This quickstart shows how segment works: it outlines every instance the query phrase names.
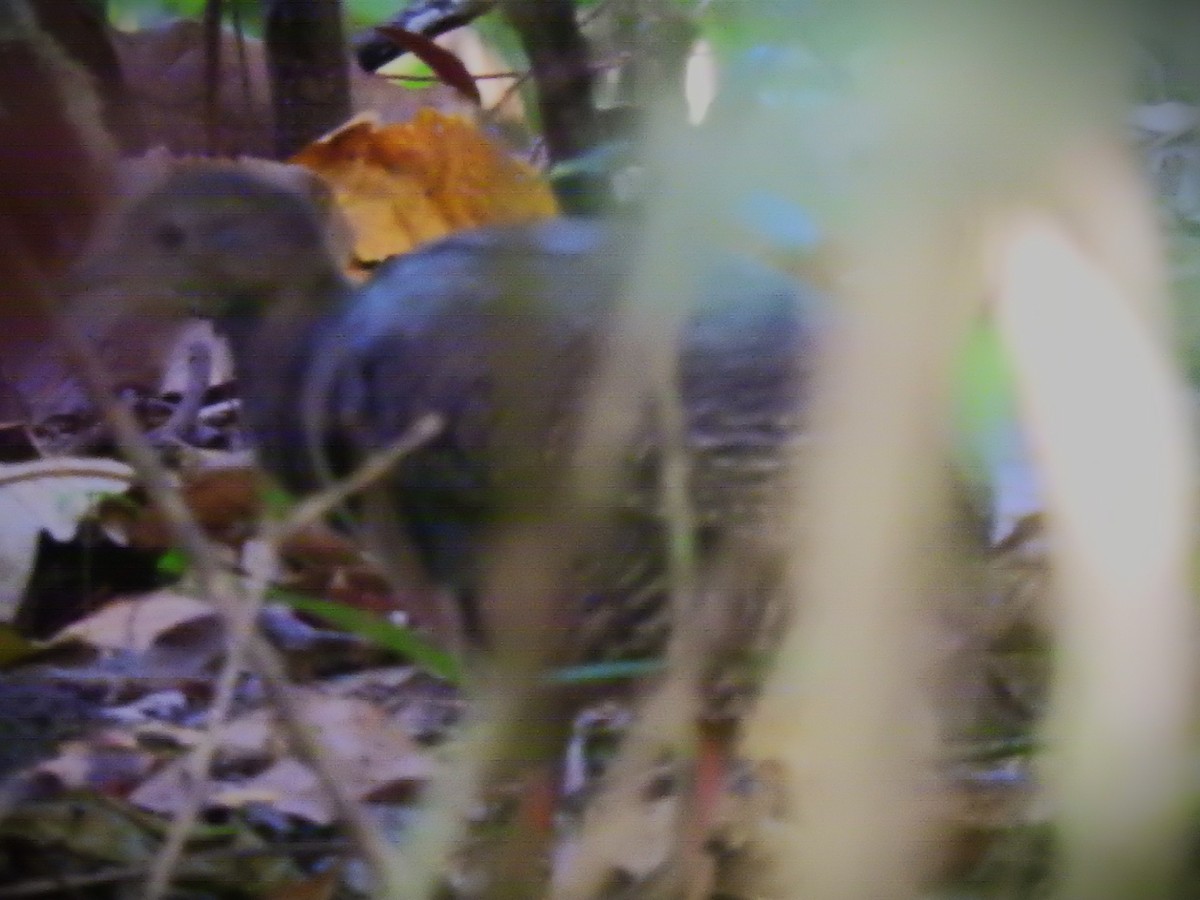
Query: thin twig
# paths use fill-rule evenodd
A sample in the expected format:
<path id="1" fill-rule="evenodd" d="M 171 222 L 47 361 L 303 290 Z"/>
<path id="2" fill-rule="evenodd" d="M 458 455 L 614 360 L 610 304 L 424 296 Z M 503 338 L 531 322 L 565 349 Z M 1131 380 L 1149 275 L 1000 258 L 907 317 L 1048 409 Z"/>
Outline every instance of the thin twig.
<path id="1" fill-rule="evenodd" d="M 390 73 L 380 76 L 388 80 L 416 83 L 442 83 L 443 79 L 435 75 L 429 75 Z M 511 71 L 472 75 L 471 80 L 478 81 L 508 79 L 519 79 L 526 76 L 528 72 Z"/>
<path id="2" fill-rule="evenodd" d="M 162 512 L 174 536 L 193 567 L 199 596 L 219 611 L 232 635 L 239 617 L 235 605 L 214 589 L 218 569 L 207 540 L 167 473 L 139 429 L 129 409 L 115 401 L 110 379 L 82 334 L 59 311 L 36 269 L 28 260 L 8 223 L 0 220 L 0 249 L 7 255 L 16 278 L 52 322 L 55 332 L 109 425 L 119 449 L 144 481 L 148 492 Z M 295 747 L 312 767 L 376 873 L 382 891 L 398 897 L 403 896 L 405 867 L 398 854 L 350 791 L 318 737 L 305 724 L 299 701 L 292 693 L 279 654 L 260 636 L 252 633 L 247 640 L 247 657 L 262 683 Z"/>
<path id="3" fill-rule="evenodd" d="M 157 856 L 144 893 L 145 900 L 159 900 L 169 888 L 172 875 L 185 849 L 187 839 L 208 795 L 209 775 L 212 761 L 220 742 L 220 734 L 234 699 L 237 683 L 244 668 L 245 648 L 254 628 L 273 570 L 273 549 L 271 558 L 264 558 L 263 554 L 243 553 L 250 558 L 246 566 L 249 576 L 238 591 L 238 620 L 232 623 L 234 630 L 228 637 L 228 649 L 217 683 L 215 698 L 209 713 L 209 720 L 200 741 L 188 757 L 187 766 L 191 776 L 191 788 L 173 819 L 165 841 Z"/>
<path id="4" fill-rule="evenodd" d="M 514 82 L 510 85 L 495 103 L 481 114 L 481 123 L 485 126 L 493 124 L 496 116 L 503 107 L 533 76 L 532 69 L 523 72 L 503 73 L 474 77 L 478 79 L 487 78 L 515 78 Z M 588 69 L 596 74 L 608 72 L 625 64 L 632 58 L 632 54 L 623 52 L 610 59 L 589 63 Z M 435 81 L 442 80 L 432 76 L 408 76 L 405 80 L 421 78 L 428 78 Z M 398 78 L 389 74 L 388 78 Z M 540 138 L 544 143 L 545 137 Z"/>
<path id="5" fill-rule="evenodd" d="M 621 818 L 613 813 L 640 801 L 641 778 L 664 748 L 675 750 L 695 741 L 695 724 L 700 707 L 700 666 L 705 660 L 695 620 L 697 584 L 696 524 L 689 491 L 690 463 L 685 416 L 679 395 L 678 346 L 697 266 L 679 263 L 694 260 L 696 234 L 679 230 L 676 223 L 694 218 L 694 208 L 683 185 L 672 184 L 653 208 L 641 239 L 657 251 L 643 260 L 631 285 L 622 325 L 626 335 L 644 335 L 640 386 L 654 398 L 657 417 L 660 470 L 657 489 L 663 505 L 666 527 L 666 563 L 671 615 L 666 677 L 644 698 L 619 753 L 606 772 L 603 786 L 588 812 L 573 863 L 555 889 L 555 900 L 575 900 L 596 895 L 609 871 L 603 848 L 613 845 L 613 830 Z M 697 849 L 686 844 L 696 832 L 689 820 L 691 793 L 684 784 L 673 861 L 678 873 Z"/>
<path id="6" fill-rule="evenodd" d="M 489 109 L 482 111 L 480 118 L 481 124 L 485 127 L 492 125 L 500 111 L 525 85 L 532 77 L 532 70 L 528 70 L 523 73 L 512 83 Z"/>
<path id="7" fill-rule="evenodd" d="M 399 461 L 437 436 L 444 429 L 444 420 L 439 414 L 429 414 L 421 418 L 389 446 L 372 455 L 350 476 L 332 483 L 322 492 L 299 503 L 280 526 L 275 539 L 294 533 L 320 520 L 348 500 L 391 472 Z"/>
<path id="8" fill-rule="evenodd" d="M 144 897 L 148 900 L 160 900 L 169 886 L 170 876 L 184 849 L 187 837 L 207 795 L 208 773 L 219 742 L 219 730 L 227 718 L 243 663 L 244 649 L 263 601 L 280 543 L 286 536 L 320 519 L 347 499 L 389 473 L 401 459 L 438 434 L 444 424 L 438 415 L 429 415 L 420 419 L 399 439 L 389 447 L 372 456 L 353 474 L 299 505 L 264 545 L 267 557 L 254 553 L 247 569 L 251 579 L 238 590 L 240 614 L 220 676 L 208 726 L 202 739 L 189 757 L 188 766 L 192 776 L 192 786 L 183 806 L 175 816 L 167 840 L 156 861 Z"/>

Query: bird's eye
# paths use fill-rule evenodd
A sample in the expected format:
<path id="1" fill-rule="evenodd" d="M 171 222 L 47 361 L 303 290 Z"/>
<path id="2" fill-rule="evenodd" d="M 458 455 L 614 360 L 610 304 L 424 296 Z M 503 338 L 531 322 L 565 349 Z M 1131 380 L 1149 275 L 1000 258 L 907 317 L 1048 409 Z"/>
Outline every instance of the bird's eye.
<path id="1" fill-rule="evenodd" d="M 168 251 L 177 251 L 183 247 L 186 237 L 184 229 L 175 222 L 163 222 L 153 231 L 153 239 L 160 249 Z"/>

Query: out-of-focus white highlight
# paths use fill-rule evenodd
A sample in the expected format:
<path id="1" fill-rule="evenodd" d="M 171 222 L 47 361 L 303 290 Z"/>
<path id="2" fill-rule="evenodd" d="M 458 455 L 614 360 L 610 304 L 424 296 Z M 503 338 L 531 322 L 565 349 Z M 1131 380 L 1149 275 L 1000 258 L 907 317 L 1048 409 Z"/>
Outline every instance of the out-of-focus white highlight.
<path id="1" fill-rule="evenodd" d="M 1093 896 L 1107 878 L 1131 876 L 1128 870 L 1174 854 L 1180 812 L 1186 802 L 1196 649 L 1195 624 L 1187 583 L 1192 530 L 1193 460 L 1184 390 L 1138 298 L 1126 297 L 1102 259 L 1092 260 L 1061 226 L 1047 216 L 1029 215 L 1015 219 L 1000 239 L 997 320 L 1013 360 L 1034 457 L 1040 469 L 1050 519 L 1058 593 L 1055 615 L 1059 653 L 1051 723 L 1053 787 L 1060 801 L 1068 868 L 1065 896 Z"/>
<path id="2" fill-rule="evenodd" d="M 1086 548 L 1093 574 L 1113 587 L 1136 594 L 1155 587 L 1182 553 L 1191 473 L 1183 396 L 1170 373 L 1162 349 L 1154 344 L 1146 324 L 1117 290 L 1116 283 L 1083 255 L 1062 229 L 1046 218 L 1030 217 L 1012 226 L 1002 250 L 998 321 L 1012 353 L 1031 423 L 1034 448 L 1054 483 L 1047 486 L 1060 515 L 1070 520 L 1068 551 Z"/>
<path id="3" fill-rule="evenodd" d="M 698 40 L 690 52 L 686 65 L 684 90 L 690 124 L 697 125 L 703 122 L 716 95 L 718 79 L 716 61 L 711 45 L 706 40 Z"/>

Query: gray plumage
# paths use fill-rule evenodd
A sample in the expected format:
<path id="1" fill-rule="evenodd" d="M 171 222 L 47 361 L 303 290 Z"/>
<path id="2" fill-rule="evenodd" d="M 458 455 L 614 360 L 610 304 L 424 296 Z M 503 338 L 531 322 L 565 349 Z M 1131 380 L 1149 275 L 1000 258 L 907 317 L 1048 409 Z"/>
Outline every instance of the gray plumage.
<path id="1" fill-rule="evenodd" d="M 558 219 L 528 226 L 483 229 L 456 235 L 385 263 L 366 284 L 355 288 L 340 275 L 315 209 L 299 194 L 235 170 L 200 170 L 175 175 L 126 216 L 118 252 L 130 290 L 159 305 L 213 318 L 231 340 L 246 416 L 265 466 L 295 491 L 319 486 L 306 446 L 320 443 L 341 471 L 402 435 L 422 413 L 439 413 L 447 424 L 438 436 L 400 464 L 388 488 L 390 503 L 431 576 L 463 593 L 471 591 L 480 530 L 494 511 L 488 446 L 493 394 L 492 325 L 507 284 L 527 291 L 522 307 L 539 330 L 538 351 L 526 361 L 547 393 L 538 426 L 549 444 L 576 410 L 631 264 L 614 232 L 597 222 Z M 706 545 L 727 529 L 761 516 L 788 441 L 795 435 L 804 386 L 813 299 L 790 278 L 748 260 L 716 253 L 682 336 L 679 383 L 694 466 L 693 497 Z M 652 509 L 654 451 L 629 448 L 628 494 L 645 498 L 642 511 L 612 546 L 631 556 L 623 570 L 653 573 L 661 566 L 661 532 Z M 300 398 L 318 377 L 327 433 L 309 441 Z M 603 584 L 591 596 L 619 605 L 626 587 Z"/>

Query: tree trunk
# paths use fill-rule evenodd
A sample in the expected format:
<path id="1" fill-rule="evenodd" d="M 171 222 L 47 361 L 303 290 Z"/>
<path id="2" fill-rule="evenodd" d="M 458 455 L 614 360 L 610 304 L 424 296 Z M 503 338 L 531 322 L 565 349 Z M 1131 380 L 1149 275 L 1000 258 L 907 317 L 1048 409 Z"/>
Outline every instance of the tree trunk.
<path id="1" fill-rule="evenodd" d="M 286 159 L 310 142 L 345 122 L 352 115 L 347 53 L 339 0 L 271 0 L 267 10 L 264 32 L 275 117 L 275 151 L 279 158 Z"/>
<path id="2" fill-rule="evenodd" d="M 538 102 L 547 149 L 551 162 L 558 162 L 576 157 L 595 145 L 595 111 L 592 93 L 592 78 L 588 46 L 579 29 L 572 0 L 504 0 L 503 11 L 519 35 L 538 88 Z"/>

